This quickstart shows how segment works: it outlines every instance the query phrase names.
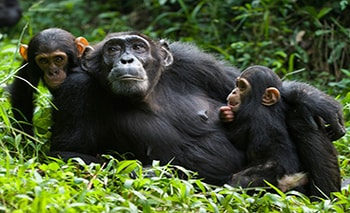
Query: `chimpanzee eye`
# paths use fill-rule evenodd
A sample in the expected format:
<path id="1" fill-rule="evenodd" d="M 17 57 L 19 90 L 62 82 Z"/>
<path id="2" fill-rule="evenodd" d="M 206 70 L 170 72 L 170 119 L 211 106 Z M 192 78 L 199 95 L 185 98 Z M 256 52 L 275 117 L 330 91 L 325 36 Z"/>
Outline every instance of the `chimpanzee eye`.
<path id="1" fill-rule="evenodd" d="M 240 83 L 239 86 L 240 90 L 245 90 L 246 89 L 246 85 L 244 83 Z"/>
<path id="2" fill-rule="evenodd" d="M 240 91 L 243 91 L 247 89 L 247 87 L 246 82 L 240 79 L 238 81 L 237 79 L 236 86 L 237 87 L 238 87 Z"/>
<path id="3" fill-rule="evenodd" d="M 114 46 L 109 46 L 106 51 L 107 54 L 110 55 L 116 55 L 120 53 L 121 51 L 121 47 L 118 45 L 112 45 Z"/>
<path id="4" fill-rule="evenodd" d="M 47 58 L 41 58 L 37 61 L 41 64 L 48 64 L 49 62 Z"/>
<path id="5" fill-rule="evenodd" d="M 142 53 L 146 51 L 146 46 L 142 43 L 136 43 L 132 45 L 132 49 L 137 53 Z"/>
<path id="6" fill-rule="evenodd" d="M 60 62 L 64 60 L 63 57 L 59 56 L 58 56 L 54 58 L 55 63 L 56 62 Z"/>

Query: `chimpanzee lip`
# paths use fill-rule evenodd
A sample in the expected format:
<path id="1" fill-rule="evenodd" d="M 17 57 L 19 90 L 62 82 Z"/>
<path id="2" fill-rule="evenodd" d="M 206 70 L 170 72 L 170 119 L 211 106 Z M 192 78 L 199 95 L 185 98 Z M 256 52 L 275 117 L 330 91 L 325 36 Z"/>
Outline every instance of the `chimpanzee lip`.
<path id="1" fill-rule="evenodd" d="M 130 75 L 122 75 L 124 76 L 120 76 L 116 79 L 123 81 L 144 81 L 145 79 L 141 77 Z"/>
<path id="2" fill-rule="evenodd" d="M 230 102 L 229 105 L 230 107 L 234 107 L 240 104 L 238 103 L 240 102 L 233 102 L 235 103 Z"/>
<path id="3" fill-rule="evenodd" d="M 240 102 L 235 102 L 233 103 L 229 103 L 228 105 L 231 109 L 231 111 L 236 112 L 238 109 L 240 105 Z"/>

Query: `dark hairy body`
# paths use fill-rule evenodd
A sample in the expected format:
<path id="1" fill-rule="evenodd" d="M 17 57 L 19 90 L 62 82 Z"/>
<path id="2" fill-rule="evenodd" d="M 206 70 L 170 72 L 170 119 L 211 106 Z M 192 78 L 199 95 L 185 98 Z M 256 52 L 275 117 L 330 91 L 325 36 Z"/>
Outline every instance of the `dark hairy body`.
<path id="1" fill-rule="evenodd" d="M 70 75 L 58 93 L 59 95 L 56 99 L 56 105 L 60 110 L 54 113 L 55 123 L 51 151 L 66 151 L 83 153 L 95 156 L 108 150 L 120 153 L 129 153 L 130 157 L 138 159 L 145 164 L 149 164 L 154 159 L 160 160 L 164 164 L 170 162 L 199 172 L 200 176 L 205 177 L 208 182 L 216 184 L 223 184 L 228 180 L 231 173 L 240 170 L 244 159 L 243 154 L 237 150 L 227 138 L 221 127 L 217 113 L 218 107 L 222 105 L 232 86 L 230 79 L 237 75 L 237 70 L 223 65 L 211 56 L 203 53 L 195 47 L 179 43 L 175 43 L 170 46 L 170 50 L 174 57 L 174 63 L 163 71 L 157 83 L 147 96 L 142 100 L 115 95 L 108 87 L 108 83 L 101 83 L 101 74 L 98 70 L 88 74 L 84 72 Z"/>
<path id="2" fill-rule="evenodd" d="M 84 50 L 88 43 L 83 37 L 76 38 L 69 32 L 65 30 L 57 28 L 48 28 L 36 34 L 30 41 L 28 45 L 21 44 L 20 49 L 20 53 L 24 60 L 21 67 L 17 73 L 15 78 L 9 89 L 13 114 L 17 122 L 15 126 L 21 129 L 29 135 L 33 135 L 33 129 L 32 125 L 34 106 L 33 100 L 36 92 L 35 88 L 38 84 L 41 79 L 44 84 L 55 97 L 55 91 L 64 81 L 67 75 L 80 68 L 80 56 Z"/>
<path id="3" fill-rule="evenodd" d="M 155 41 L 139 33 L 122 32 L 109 35 L 102 41 L 94 46 L 94 50 L 86 52 L 82 57 L 82 66 L 84 71 L 71 73 L 59 88 L 54 101 L 59 110 L 54 112 L 54 121 L 51 151 L 51 155 L 60 156 L 65 159 L 73 157 L 81 157 L 87 162 L 99 160 L 98 155 L 106 153 L 123 155 L 127 158 L 136 158 L 146 165 L 158 159 L 163 165 L 170 162 L 198 172 L 199 176 L 209 183 L 220 185 L 228 182 L 234 173 L 240 172 L 245 163 L 245 153 L 237 149 L 227 136 L 227 132 L 219 120 L 218 111 L 220 106 L 225 105 L 227 95 L 234 86 L 234 79 L 239 75 L 238 71 L 192 45 L 176 42 L 172 43 L 168 46 L 165 41 Z M 338 138 L 344 133 L 337 133 L 338 126 L 332 125 L 339 122 L 335 118 L 340 109 L 327 109 L 327 114 L 332 113 L 335 117 L 328 117 L 324 120 L 331 125 Z M 314 119 L 308 112 L 303 110 L 299 113 L 309 119 Z M 305 96 L 295 102 L 303 103 L 309 99 Z M 300 85 L 299 92 L 303 92 L 303 84 L 294 82 L 293 85 Z M 321 98 L 311 97 L 317 101 L 328 101 Z"/>

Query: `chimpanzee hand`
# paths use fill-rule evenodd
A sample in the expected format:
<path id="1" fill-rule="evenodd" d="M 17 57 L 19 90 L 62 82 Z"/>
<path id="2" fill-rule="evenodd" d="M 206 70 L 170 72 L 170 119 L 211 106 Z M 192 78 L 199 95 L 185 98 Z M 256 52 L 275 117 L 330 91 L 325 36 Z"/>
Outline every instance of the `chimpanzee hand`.
<path id="1" fill-rule="evenodd" d="M 290 106 L 290 112 L 295 114 L 296 116 L 301 117 L 313 128 L 320 128 L 327 133 L 327 134 L 332 141 L 336 140 L 342 137 L 346 132 L 343 119 L 342 106 L 333 98 L 322 92 L 314 87 L 304 83 L 294 82 L 284 82 L 282 95 L 285 102 Z"/>
<path id="2" fill-rule="evenodd" d="M 218 110 L 220 110 L 219 113 L 219 117 L 221 121 L 226 123 L 227 122 L 232 122 L 234 118 L 234 114 L 229 106 L 223 106 Z"/>

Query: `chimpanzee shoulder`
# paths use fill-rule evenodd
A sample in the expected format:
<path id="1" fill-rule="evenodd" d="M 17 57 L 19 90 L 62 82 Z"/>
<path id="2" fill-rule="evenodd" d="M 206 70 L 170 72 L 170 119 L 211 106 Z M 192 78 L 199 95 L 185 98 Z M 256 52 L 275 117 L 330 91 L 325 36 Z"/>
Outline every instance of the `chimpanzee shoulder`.
<path id="1" fill-rule="evenodd" d="M 188 82 L 187 86 L 191 86 L 194 89 L 199 88 L 207 93 L 212 98 L 219 99 L 220 101 L 225 100 L 228 93 L 234 86 L 234 79 L 239 76 L 240 70 L 223 60 L 219 60 L 215 55 L 207 53 L 203 50 L 193 44 L 181 42 L 173 42 L 169 44 L 169 49 L 174 58 L 174 63 L 165 70 L 171 73 L 167 74 L 173 79 L 175 75 L 178 79 L 178 80 Z M 167 77 L 166 73 L 162 77 Z"/>

